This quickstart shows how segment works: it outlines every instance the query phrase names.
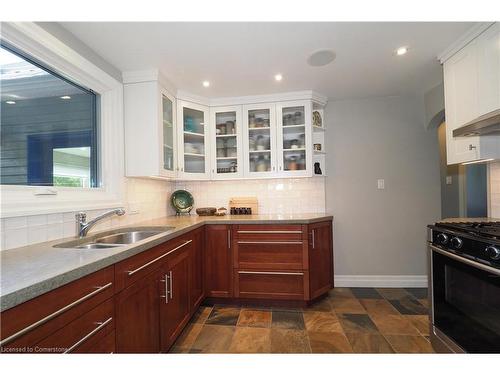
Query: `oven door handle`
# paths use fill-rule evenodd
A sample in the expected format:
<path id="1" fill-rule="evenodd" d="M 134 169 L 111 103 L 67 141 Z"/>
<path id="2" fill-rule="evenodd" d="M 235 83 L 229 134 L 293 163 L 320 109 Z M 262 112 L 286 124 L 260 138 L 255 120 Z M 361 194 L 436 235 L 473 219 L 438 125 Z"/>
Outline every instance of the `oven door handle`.
<path id="1" fill-rule="evenodd" d="M 471 266 L 475 268 L 483 270 L 491 273 L 495 275 L 500 276 L 500 269 L 497 269 L 468 259 L 451 253 L 441 249 L 433 245 L 429 245 L 430 248 L 434 251 L 449 258 L 453 259 L 460 262 Z"/>

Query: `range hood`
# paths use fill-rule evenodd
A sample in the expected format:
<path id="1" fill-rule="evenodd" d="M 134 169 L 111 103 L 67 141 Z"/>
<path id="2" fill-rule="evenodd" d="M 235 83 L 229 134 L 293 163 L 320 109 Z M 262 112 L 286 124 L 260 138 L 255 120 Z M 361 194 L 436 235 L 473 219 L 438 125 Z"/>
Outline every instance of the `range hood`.
<path id="1" fill-rule="evenodd" d="M 500 109 L 499 109 L 481 116 L 473 120 L 461 127 L 453 130 L 453 137 L 462 137 L 482 135 L 491 134 L 500 134 Z"/>

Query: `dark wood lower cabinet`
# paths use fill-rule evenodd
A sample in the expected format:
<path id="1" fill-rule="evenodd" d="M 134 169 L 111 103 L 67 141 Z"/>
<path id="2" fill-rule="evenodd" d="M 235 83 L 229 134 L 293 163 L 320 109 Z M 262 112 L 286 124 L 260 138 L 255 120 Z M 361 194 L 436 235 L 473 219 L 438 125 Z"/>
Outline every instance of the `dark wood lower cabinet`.
<path id="1" fill-rule="evenodd" d="M 160 300 L 160 343 L 162 351 L 167 351 L 183 328 L 189 319 L 190 310 L 189 305 L 190 290 L 189 289 L 189 266 L 191 249 L 188 246 L 169 260 L 165 268 L 162 269 L 163 276 L 162 280 L 167 291 Z"/>
<path id="2" fill-rule="evenodd" d="M 116 348 L 118 353 L 158 353 L 160 350 L 159 327 L 159 315 L 160 297 L 165 291 L 162 280 L 163 274 L 161 271 L 157 271 L 136 282 L 115 296 L 116 332 Z"/>
<path id="3" fill-rule="evenodd" d="M 325 221 L 307 225 L 224 225 L 206 225 L 181 236 L 26 302 L 2 313 L 0 337 L 3 352 L 18 351 L 23 348 L 43 347 L 78 353 L 156 353 L 168 351 L 204 298 L 263 303 L 300 303 L 304 305 L 324 294 L 333 286 L 332 221 Z"/>
<path id="4" fill-rule="evenodd" d="M 231 238 L 232 234 L 230 225 L 207 225 L 205 237 L 205 260 L 204 264 L 205 278 L 205 293 L 207 297 L 223 297 L 228 298 L 233 296 L 232 256 L 231 251 Z"/>
<path id="5" fill-rule="evenodd" d="M 310 224 L 308 230 L 309 237 L 309 245 L 310 293 L 310 300 L 327 293 L 333 286 L 333 251 L 332 244 L 333 242 L 332 225 L 331 221 Z"/>

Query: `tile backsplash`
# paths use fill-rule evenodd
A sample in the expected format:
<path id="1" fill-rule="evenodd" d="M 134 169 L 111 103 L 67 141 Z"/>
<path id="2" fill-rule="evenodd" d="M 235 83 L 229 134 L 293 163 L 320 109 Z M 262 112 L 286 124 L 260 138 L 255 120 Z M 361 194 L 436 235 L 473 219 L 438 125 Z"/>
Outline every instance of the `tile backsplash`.
<path id="1" fill-rule="evenodd" d="M 175 214 L 170 204 L 170 196 L 173 191 L 179 189 L 184 189 L 191 192 L 195 201 L 195 207 L 228 207 L 230 197 L 257 196 L 259 203 L 259 213 L 263 214 L 276 213 L 319 213 L 325 212 L 325 179 L 320 177 L 313 178 L 279 179 L 232 181 L 192 181 L 172 182 L 156 180 L 129 178 L 124 178 L 124 204 L 127 214 L 121 217 L 115 216 L 105 219 L 91 229 L 91 231 L 99 231 L 136 223 L 142 221 Z M 76 236 L 75 215 L 78 211 L 77 207 L 74 212 L 69 212 L 8 218 L 1 219 L 0 232 L 2 250 L 63 238 Z M 86 211 L 89 221 L 108 209 Z"/>
<path id="2" fill-rule="evenodd" d="M 491 163 L 490 166 L 490 203 L 491 209 L 490 216 L 496 218 L 500 218 L 500 160 L 499 162 Z"/>
<path id="3" fill-rule="evenodd" d="M 285 214 L 302 213 L 320 213 L 325 212 L 325 179 L 320 177 L 312 178 L 283 179 L 218 181 L 206 181 L 202 182 L 190 181 L 175 182 L 175 189 L 185 189 L 192 193 L 195 202 L 194 209 L 201 207 L 225 207 L 229 209 L 229 201 L 231 197 L 257 196 L 259 205 L 259 214 L 281 213 Z"/>
<path id="4" fill-rule="evenodd" d="M 168 182 L 144 179 L 124 178 L 124 204 L 127 214 L 121 217 L 115 216 L 105 219 L 92 228 L 91 231 L 105 230 L 146 220 L 175 214 L 169 204 L 169 200 L 173 184 Z M 7 218 L 1 219 L 0 233 L 2 250 L 24 246 L 36 243 L 54 240 L 61 238 L 72 237 L 76 235 L 75 215 L 78 211 L 77 207 L 74 212 L 68 212 L 49 214 Z M 109 210 L 107 209 L 86 211 L 89 220 Z"/>

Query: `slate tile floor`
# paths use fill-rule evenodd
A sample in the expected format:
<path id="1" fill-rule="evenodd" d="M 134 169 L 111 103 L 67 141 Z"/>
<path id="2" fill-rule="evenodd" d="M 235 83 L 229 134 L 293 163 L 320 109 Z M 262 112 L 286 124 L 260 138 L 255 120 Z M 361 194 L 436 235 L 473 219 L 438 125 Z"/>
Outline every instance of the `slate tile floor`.
<path id="1" fill-rule="evenodd" d="M 336 288 L 331 290 L 328 296 L 314 305 L 306 308 L 286 308 L 240 307 L 220 305 L 200 307 L 171 349 L 171 353 L 433 353 L 432 347 L 429 342 L 429 322 L 427 314 L 427 288 Z"/>

